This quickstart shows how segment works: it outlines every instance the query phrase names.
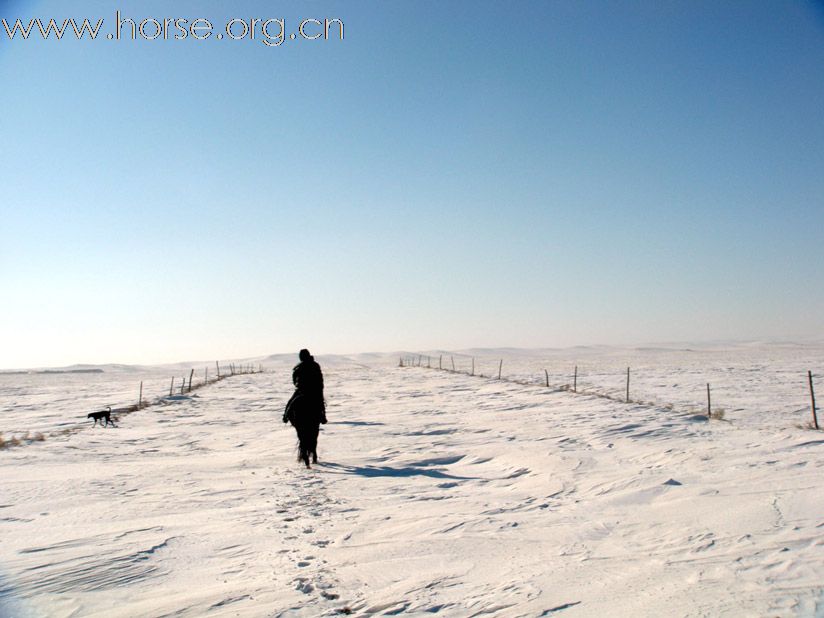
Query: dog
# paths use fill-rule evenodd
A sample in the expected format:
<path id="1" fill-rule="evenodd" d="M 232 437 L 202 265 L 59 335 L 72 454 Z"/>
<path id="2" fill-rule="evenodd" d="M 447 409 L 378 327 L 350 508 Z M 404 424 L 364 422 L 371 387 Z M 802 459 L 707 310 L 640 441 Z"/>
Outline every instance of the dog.
<path id="1" fill-rule="evenodd" d="M 107 410 L 100 411 L 96 412 L 92 412 L 87 415 L 87 418 L 94 419 L 94 425 L 95 427 L 98 423 L 99 420 L 104 427 L 110 424 L 115 427 L 117 427 L 111 419 L 111 406 L 107 406 Z M 106 423 L 102 422 L 104 419 Z"/>

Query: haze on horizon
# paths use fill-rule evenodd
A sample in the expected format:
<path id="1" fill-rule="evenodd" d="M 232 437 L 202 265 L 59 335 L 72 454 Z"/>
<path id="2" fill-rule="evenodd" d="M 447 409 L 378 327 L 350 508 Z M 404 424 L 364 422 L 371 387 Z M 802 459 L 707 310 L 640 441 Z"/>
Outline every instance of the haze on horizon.
<path id="1" fill-rule="evenodd" d="M 331 0 L 317 3 L 205 2 L 190 10 L 151 0 L 127 8 L 108 1 L 78 10 L 56 0 L 0 2 L 0 18 L 113 18 L 117 8 L 133 17 L 207 17 L 219 25 L 234 17 L 339 18 L 345 23 L 345 41 L 300 41 L 273 48 L 251 41 L 0 41 L 0 187 L 0 369 L 112 363 L 154 364 L 192 359 L 244 358 L 308 348 L 319 353 L 496 347 L 535 347 L 715 340 L 819 340 L 824 332 L 824 258 L 824 10 L 815 2 L 680 3 L 523 2 L 511 7 L 487 0 L 468 2 Z"/>

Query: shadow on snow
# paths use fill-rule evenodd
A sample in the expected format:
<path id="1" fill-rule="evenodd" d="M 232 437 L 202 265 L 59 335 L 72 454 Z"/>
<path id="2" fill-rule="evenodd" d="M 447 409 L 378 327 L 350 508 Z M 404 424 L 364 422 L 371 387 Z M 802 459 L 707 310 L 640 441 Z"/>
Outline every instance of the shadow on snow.
<path id="1" fill-rule="evenodd" d="M 419 468 L 410 466 L 398 468 L 386 466 L 363 466 L 363 467 L 324 462 L 316 465 L 319 467 L 330 468 L 340 474 L 352 474 L 365 477 L 402 477 L 423 476 L 440 479 L 467 480 L 481 480 L 476 477 L 470 477 L 453 475 L 436 470 Z"/>
<path id="2" fill-rule="evenodd" d="M 329 421 L 328 425 L 339 425 L 362 426 L 382 426 L 386 424 L 381 422 L 357 421 Z"/>

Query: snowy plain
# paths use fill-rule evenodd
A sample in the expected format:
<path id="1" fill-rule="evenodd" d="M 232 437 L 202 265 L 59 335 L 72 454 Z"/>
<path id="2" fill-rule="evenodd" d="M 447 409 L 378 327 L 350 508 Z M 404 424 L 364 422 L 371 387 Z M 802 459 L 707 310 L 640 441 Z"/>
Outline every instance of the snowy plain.
<path id="1" fill-rule="evenodd" d="M 810 419 L 805 371 L 821 369 L 824 346 L 754 344 L 697 348 L 529 350 L 473 350 L 460 354 L 429 352 L 428 362 L 467 371 L 474 356 L 477 376 L 398 365 L 398 355 L 318 356 L 326 374 L 329 423 L 319 436 L 320 463 L 308 471 L 295 461 L 295 432 L 279 420 L 290 391 L 291 356 L 262 359 L 266 373 L 235 377 L 120 418 L 118 429 L 92 428 L 84 413 L 100 406 L 134 404 L 137 382 L 157 376 L 152 398 L 168 392 L 169 368 L 119 369 L 104 374 L 0 376 L 0 432 L 44 431 L 47 440 L 0 451 L 0 616 L 432 616 L 824 616 L 824 434 L 805 428 Z M 702 418 L 707 381 L 713 384 L 713 407 L 724 409 L 723 421 Z M 632 366 L 631 403 L 623 402 L 626 366 Z M 579 394 L 564 391 L 579 366 Z"/>

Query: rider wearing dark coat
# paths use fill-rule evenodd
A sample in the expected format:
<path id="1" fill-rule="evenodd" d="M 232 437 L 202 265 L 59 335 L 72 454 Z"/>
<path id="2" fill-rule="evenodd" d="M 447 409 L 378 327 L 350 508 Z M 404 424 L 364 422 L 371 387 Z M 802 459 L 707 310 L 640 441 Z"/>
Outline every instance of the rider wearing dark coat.
<path id="1" fill-rule="evenodd" d="M 323 375 L 320 367 L 308 350 L 304 349 L 299 352 L 300 363 L 293 368 L 292 379 L 296 390 L 287 404 L 283 418 L 283 422 L 291 422 L 296 429 L 299 441 L 298 461 L 303 461 L 309 468 L 309 455 L 312 455 L 313 462 L 317 463 L 317 440 L 319 432 L 319 424 L 326 424 Z"/>

